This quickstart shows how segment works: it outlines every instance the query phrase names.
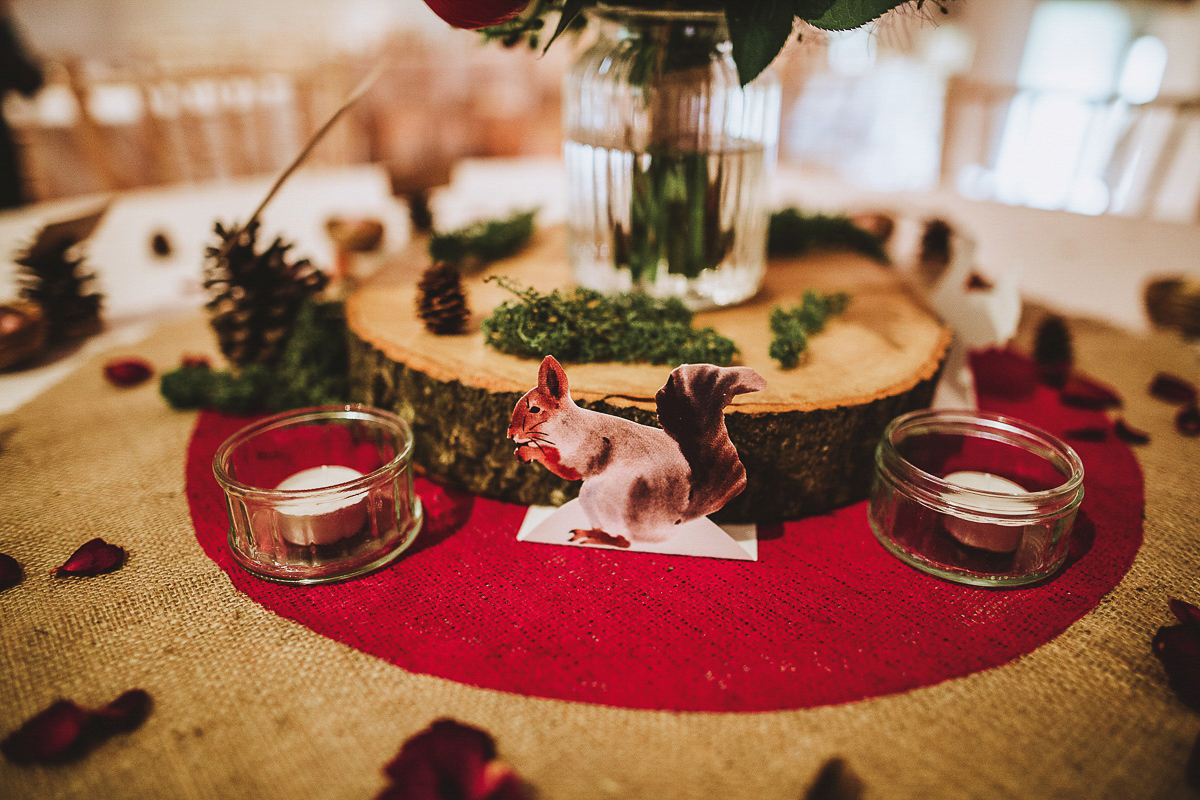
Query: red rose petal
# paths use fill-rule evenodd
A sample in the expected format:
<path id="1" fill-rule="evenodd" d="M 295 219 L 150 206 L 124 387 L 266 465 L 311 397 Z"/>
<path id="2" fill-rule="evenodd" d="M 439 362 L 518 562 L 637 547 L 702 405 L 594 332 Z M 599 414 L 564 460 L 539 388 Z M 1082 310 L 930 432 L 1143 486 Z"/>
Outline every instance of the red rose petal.
<path id="1" fill-rule="evenodd" d="M 493 760 L 487 764 L 484 770 L 484 781 L 482 798 L 489 800 L 523 800 L 526 796 L 521 782 L 516 772 L 509 766 L 497 760 Z"/>
<path id="2" fill-rule="evenodd" d="M 1149 387 L 1149 391 L 1152 396 L 1165 402 L 1177 404 L 1195 403 L 1198 397 L 1196 387 L 1187 380 L 1171 374 L 1160 372 L 1155 376 Z"/>
<path id="3" fill-rule="evenodd" d="M 76 550 L 66 562 L 55 571 L 58 576 L 93 576 L 118 569 L 123 564 L 126 554 L 125 550 L 119 546 L 110 544 L 98 537 L 87 542 Z"/>
<path id="4" fill-rule="evenodd" d="M 1120 407 L 1122 403 L 1121 398 L 1113 388 L 1094 380 L 1077 375 L 1073 375 L 1066 382 L 1061 391 L 1060 396 L 1064 404 L 1073 407 L 1092 410 L 1101 410 L 1111 408 Z"/>
<path id="5" fill-rule="evenodd" d="M 1132 427 L 1123 419 L 1118 419 L 1114 424 L 1114 430 L 1118 437 L 1128 444 L 1145 444 L 1149 442 L 1150 438 L 1149 434 L 1143 431 Z"/>
<path id="6" fill-rule="evenodd" d="M 83 708 L 68 700 L 60 700 L 38 713 L 0 743 L 0 751 L 15 763 L 42 763 L 67 760 L 80 755 L 115 733 L 131 731 L 140 726 L 149 714 L 151 703 L 149 694 L 139 688 L 124 693 L 111 703 L 99 709 L 91 710 Z"/>
<path id="7" fill-rule="evenodd" d="M 528 4 L 529 0 L 424 0 L 430 9 L 445 21 L 456 28 L 473 29 L 497 25 L 518 15 Z"/>
<path id="8" fill-rule="evenodd" d="M 92 712 L 93 720 L 99 728 L 106 733 L 131 731 L 139 727 L 149 715 L 152 704 L 151 696 L 143 689 L 133 689 L 124 693 L 107 705 Z"/>
<path id="9" fill-rule="evenodd" d="M 1173 598 L 1169 599 L 1169 606 L 1172 612 L 1181 623 L 1193 625 L 1200 631 L 1200 608 L 1185 601 Z"/>
<path id="10" fill-rule="evenodd" d="M 1200 628 L 1190 624 L 1160 627 L 1153 640 L 1153 649 L 1165 668 L 1171 688 L 1183 702 L 1195 710 L 1200 711 Z"/>
<path id="11" fill-rule="evenodd" d="M 7 589 L 20 583 L 24 576 L 23 567 L 14 558 L 4 553 L 0 553 L 0 590 Z"/>
<path id="12" fill-rule="evenodd" d="M 1104 442 L 1107 438 L 1107 429 L 1099 426 L 1091 426 L 1068 430 L 1065 433 L 1066 438 L 1079 441 L 1096 442 Z"/>
<path id="13" fill-rule="evenodd" d="M 41 763 L 65 758 L 72 753 L 80 740 L 88 719 L 88 712 L 71 701 L 59 700 L 31 718 L 17 730 L 0 742 L 0 749 L 9 760 L 18 763 Z"/>
<path id="14" fill-rule="evenodd" d="M 1178 432 L 1185 436 L 1194 437 L 1200 435 L 1200 408 L 1195 403 L 1179 410 L 1175 418 L 1175 426 Z"/>
<path id="15" fill-rule="evenodd" d="M 104 367 L 104 373 L 109 382 L 116 386 L 124 388 L 135 386 L 145 382 L 153 375 L 153 367 L 143 359 L 137 358 L 126 358 L 109 361 Z"/>
<path id="16" fill-rule="evenodd" d="M 408 800 L 450 800 L 457 797 L 466 800 L 518 800 L 522 795 L 519 779 L 511 769 L 495 760 L 496 752 L 494 740 L 486 732 L 450 719 L 440 719 L 405 743 L 396 758 L 386 765 L 385 772 L 394 782 L 376 799 L 401 798 Z"/>

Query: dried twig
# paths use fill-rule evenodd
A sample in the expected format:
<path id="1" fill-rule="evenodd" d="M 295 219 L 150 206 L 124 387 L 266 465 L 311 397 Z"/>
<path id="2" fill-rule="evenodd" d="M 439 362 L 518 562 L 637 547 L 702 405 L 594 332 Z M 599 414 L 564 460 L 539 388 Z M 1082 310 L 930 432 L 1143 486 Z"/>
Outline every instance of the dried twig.
<path id="1" fill-rule="evenodd" d="M 237 235 L 231 235 L 224 244 L 221 255 L 226 255 L 228 250 L 240 237 L 241 233 L 249 229 L 258 219 L 265 208 L 285 182 L 301 165 L 334 125 L 371 87 L 383 73 L 388 65 L 388 60 L 385 58 L 380 60 L 372 70 L 347 97 L 343 103 L 333 113 L 312 135 L 296 157 L 284 170 L 272 185 L 267 194 L 245 223 L 238 228 Z"/>

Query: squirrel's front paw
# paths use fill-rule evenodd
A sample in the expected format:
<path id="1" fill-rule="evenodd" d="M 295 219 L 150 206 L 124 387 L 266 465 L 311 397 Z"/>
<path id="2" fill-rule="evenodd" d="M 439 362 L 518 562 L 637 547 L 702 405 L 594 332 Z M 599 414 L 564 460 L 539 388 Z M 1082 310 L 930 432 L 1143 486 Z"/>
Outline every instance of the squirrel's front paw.
<path id="1" fill-rule="evenodd" d="M 570 541 L 571 543 L 604 545 L 620 548 L 630 548 L 630 542 L 622 536 L 613 536 L 600 529 L 572 529 Z"/>

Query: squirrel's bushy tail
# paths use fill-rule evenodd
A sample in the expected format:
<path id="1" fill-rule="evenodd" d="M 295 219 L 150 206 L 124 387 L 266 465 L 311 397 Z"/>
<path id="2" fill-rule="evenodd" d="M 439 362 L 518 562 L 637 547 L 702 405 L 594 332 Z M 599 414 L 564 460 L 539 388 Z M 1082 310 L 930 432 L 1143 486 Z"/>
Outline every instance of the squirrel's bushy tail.
<path id="1" fill-rule="evenodd" d="M 659 422 L 664 431 L 678 444 L 692 471 L 692 495 L 689 500 L 687 517 L 693 518 L 712 513 L 742 491 L 746 481 L 744 468 L 726 430 L 723 409 L 736 395 L 761 390 L 767 383 L 758 373 L 747 367 L 720 367 L 706 364 L 682 365 L 674 370 L 656 396 Z"/>

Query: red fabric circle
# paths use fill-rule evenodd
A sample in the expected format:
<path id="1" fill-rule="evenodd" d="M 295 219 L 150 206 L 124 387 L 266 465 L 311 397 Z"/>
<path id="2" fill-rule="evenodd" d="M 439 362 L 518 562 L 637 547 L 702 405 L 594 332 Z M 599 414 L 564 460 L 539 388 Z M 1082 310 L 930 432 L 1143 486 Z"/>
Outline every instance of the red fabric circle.
<path id="1" fill-rule="evenodd" d="M 1131 450 L 1110 434 L 1104 442 L 1072 442 L 1086 465 L 1086 491 L 1067 568 L 1034 588 L 999 590 L 968 588 L 925 575 L 889 555 L 868 530 L 865 501 L 832 513 L 760 529 L 759 561 L 749 563 L 521 543 L 514 539 L 525 508 L 417 482 L 427 521 L 414 546 L 390 567 L 346 583 L 309 587 L 282 586 L 255 578 L 235 566 L 227 546 L 225 504 L 210 468 L 213 453 L 247 418 L 201 413 L 187 453 L 187 493 L 199 543 L 239 589 L 267 608 L 327 636 L 411 671 L 520 694 L 635 708 L 689 711 L 760 711 L 836 704 L 926 686 L 1009 662 L 1049 641 L 1096 605 L 1127 571 L 1142 541 L 1143 482 Z M 1064 407 L 1055 392 L 1028 379 L 1029 362 L 1001 351 L 974 357 L 982 408 L 1020 417 L 1061 436 L 1070 429 L 1108 424 L 1103 413 Z"/>

